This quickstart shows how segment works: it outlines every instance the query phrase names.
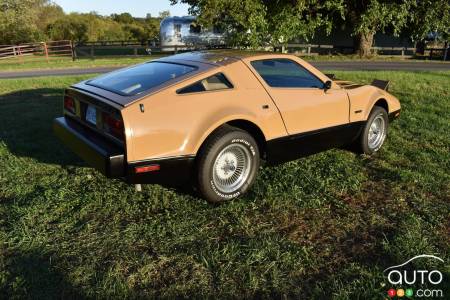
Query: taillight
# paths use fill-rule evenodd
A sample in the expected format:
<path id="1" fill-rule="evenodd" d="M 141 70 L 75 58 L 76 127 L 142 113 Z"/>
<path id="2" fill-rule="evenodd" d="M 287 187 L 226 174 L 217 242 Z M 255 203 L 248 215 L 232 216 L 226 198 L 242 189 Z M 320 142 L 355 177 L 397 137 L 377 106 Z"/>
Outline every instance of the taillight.
<path id="1" fill-rule="evenodd" d="M 75 105 L 75 101 L 72 97 L 65 95 L 64 98 L 64 107 L 65 109 L 73 114 L 77 113 L 76 112 Z"/>
<path id="2" fill-rule="evenodd" d="M 124 139 L 124 125 L 122 120 L 120 116 L 116 116 L 103 112 L 102 117 L 104 129 L 106 132 L 119 139 L 122 140 Z"/>

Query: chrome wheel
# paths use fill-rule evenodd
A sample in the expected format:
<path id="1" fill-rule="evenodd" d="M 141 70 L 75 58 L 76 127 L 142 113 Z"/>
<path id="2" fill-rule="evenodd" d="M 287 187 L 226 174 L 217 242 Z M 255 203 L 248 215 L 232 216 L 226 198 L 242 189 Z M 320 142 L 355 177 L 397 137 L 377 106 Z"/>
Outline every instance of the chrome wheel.
<path id="1" fill-rule="evenodd" d="M 224 148 L 219 154 L 215 160 L 213 168 L 213 182 L 215 186 L 220 192 L 228 194 L 236 191 L 243 186 L 243 185 L 247 180 L 250 173 L 252 161 L 252 157 L 249 149 L 240 144 L 234 143 Z"/>
<path id="2" fill-rule="evenodd" d="M 370 126 L 368 134 L 368 145 L 370 149 L 375 151 L 379 149 L 382 145 L 385 139 L 386 135 L 386 124 L 385 119 L 384 119 L 382 114 L 378 114 L 373 120 Z"/>

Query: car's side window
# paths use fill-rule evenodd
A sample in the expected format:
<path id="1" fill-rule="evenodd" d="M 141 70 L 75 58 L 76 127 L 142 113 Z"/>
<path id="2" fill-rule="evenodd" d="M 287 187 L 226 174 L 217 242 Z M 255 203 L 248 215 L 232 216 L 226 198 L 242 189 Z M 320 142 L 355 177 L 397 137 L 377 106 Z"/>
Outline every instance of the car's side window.
<path id="1" fill-rule="evenodd" d="M 281 58 L 279 59 L 273 59 L 261 60 L 250 62 L 253 67 L 270 87 L 283 88 L 323 88 L 323 82 L 299 64 L 289 59 Z"/>
<path id="2" fill-rule="evenodd" d="M 223 73 L 218 73 L 214 75 L 190 85 L 177 91 L 177 94 L 184 94 L 198 92 L 211 91 L 218 90 L 229 89 L 233 88 L 233 86 Z"/>

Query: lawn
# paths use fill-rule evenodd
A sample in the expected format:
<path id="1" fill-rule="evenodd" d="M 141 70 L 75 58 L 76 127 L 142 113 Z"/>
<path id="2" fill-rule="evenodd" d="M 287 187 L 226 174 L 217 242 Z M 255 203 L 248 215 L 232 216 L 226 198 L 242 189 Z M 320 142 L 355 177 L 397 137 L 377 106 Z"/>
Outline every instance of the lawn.
<path id="1" fill-rule="evenodd" d="M 142 194 L 120 181 L 110 181 L 88 167 L 59 143 L 52 133 L 52 119 L 61 115 L 61 97 L 64 86 L 88 78 L 83 76 L 0 80 L 0 298 L 60 298 L 211 297 L 351 299 L 384 299 L 389 286 L 383 273 L 384 269 L 420 254 L 434 254 L 444 259 L 446 265 L 437 267 L 444 273 L 444 293 L 449 296 L 450 258 L 450 107 L 449 72 L 335 72 L 340 78 L 365 82 L 375 78 L 392 80 L 391 91 L 401 100 L 403 107 L 401 118 L 392 124 L 386 146 L 373 157 L 359 156 L 343 150 L 333 150 L 276 167 L 263 168 L 250 194 L 233 202 L 218 206 L 211 205 L 189 193 L 154 185 L 144 186 Z M 414 261 L 413 266 L 421 267 L 421 261 Z"/>
<path id="2" fill-rule="evenodd" d="M 73 61 L 67 58 L 59 59 L 53 59 L 48 62 L 44 60 L 30 60 L 22 62 L 15 59 L 1 60 L 0 63 L 0 71 L 20 71 L 31 70 L 54 69 L 83 68 L 105 67 L 110 66 L 125 66 L 140 63 L 162 57 L 158 55 L 148 55 L 150 56 L 132 57 L 97 58 L 93 60 L 91 59 L 80 59 Z"/>

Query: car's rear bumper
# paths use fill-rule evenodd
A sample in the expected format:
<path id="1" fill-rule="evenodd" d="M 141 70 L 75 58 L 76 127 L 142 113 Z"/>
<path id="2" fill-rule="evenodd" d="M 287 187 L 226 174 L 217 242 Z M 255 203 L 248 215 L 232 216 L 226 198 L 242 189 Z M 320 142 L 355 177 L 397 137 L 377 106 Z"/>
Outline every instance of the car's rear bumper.
<path id="1" fill-rule="evenodd" d="M 109 141 L 105 138 L 91 130 L 65 117 L 54 119 L 53 128 L 55 133 L 61 141 L 85 161 L 91 166 L 93 167 L 109 178 L 125 177 L 125 157 L 124 150 L 120 147 Z"/>
<path id="2" fill-rule="evenodd" d="M 194 163 L 194 156 L 184 156 L 154 159 L 136 162 L 127 162 L 125 152 L 123 148 L 108 140 L 104 137 L 90 129 L 85 127 L 70 119 L 63 117 L 54 120 L 53 128 L 56 135 L 67 146 L 91 166 L 93 167 L 109 178 L 121 178 L 127 182 L 135 184 L 142 183 L 154 183 L 169 184 L 175 186 L 184 184 L 192 179 L 192 174 Z M 138 172 L 139 168 L 157 165 L 157 169 L 149 172 Z"/>

